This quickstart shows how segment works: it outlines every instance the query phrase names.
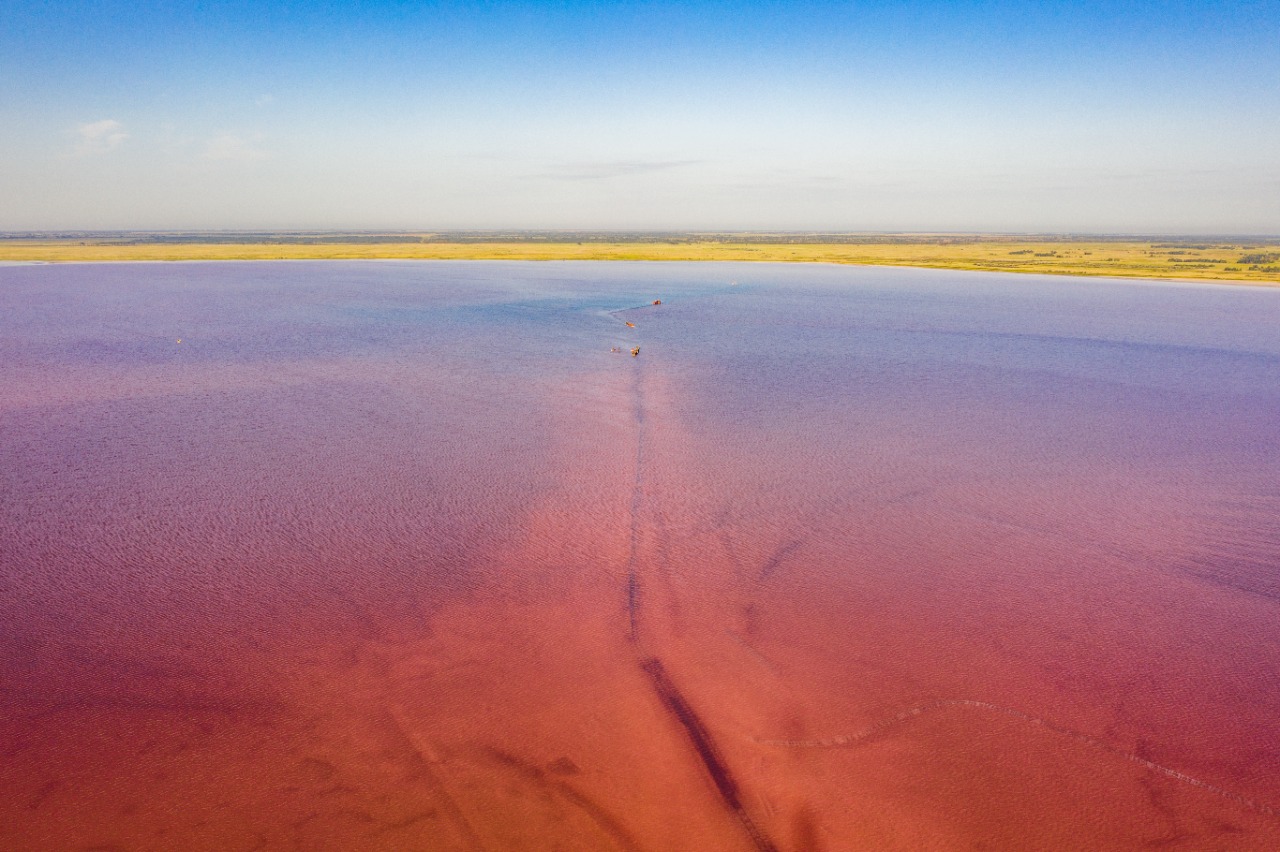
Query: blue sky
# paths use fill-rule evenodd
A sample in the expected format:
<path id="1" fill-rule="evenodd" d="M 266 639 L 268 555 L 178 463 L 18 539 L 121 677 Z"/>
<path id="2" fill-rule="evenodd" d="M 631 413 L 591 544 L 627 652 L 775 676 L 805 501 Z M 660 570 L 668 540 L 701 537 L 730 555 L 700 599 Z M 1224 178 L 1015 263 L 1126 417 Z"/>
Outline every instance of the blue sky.
<path id="1" fill-rule="evenodd" d="M 1212 233 L 1280 233 L 1280 3 L 417 3 L 201 3 L 178 9 L 150 2 L 40 3 L 6 0 L 0 15 L 0 229 L 380 228 L 790 229 Z"/>

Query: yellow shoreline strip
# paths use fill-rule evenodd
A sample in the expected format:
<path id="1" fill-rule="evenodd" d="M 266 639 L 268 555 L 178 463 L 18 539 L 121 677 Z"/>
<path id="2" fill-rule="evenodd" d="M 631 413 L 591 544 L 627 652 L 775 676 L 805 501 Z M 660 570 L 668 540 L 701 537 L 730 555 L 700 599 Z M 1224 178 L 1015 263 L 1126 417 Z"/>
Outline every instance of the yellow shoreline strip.
<path id="1" fill-rule="evenodd" d="M 226 243 L 130 242 L 54 240 L 0 240 L 0 261 L 73 262 L 310 259 L 569 260 L 722 261 L 813 262 L 862 265 L 881 265 L 1044 274 L 1280 284 L 1280 244 L 1271 240 L 1225 242 L 1090 242 L 978 238 L 963 240 L 825 243 L 695 241 L 613 242 L 462 242 L 320 243 L 276 242 Z"/>

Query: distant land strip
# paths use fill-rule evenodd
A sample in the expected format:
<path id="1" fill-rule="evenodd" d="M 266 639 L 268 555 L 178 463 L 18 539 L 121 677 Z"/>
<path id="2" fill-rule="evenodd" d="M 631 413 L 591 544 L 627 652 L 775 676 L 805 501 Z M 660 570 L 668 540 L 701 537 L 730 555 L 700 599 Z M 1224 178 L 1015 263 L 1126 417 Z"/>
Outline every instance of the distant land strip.
<path id="1" fill-rule="evenodd" d="M 279 232 L 90 232 L 0 233 L 0 261 L 69 262 L 312 259 L 572 260 L 815 262 L 1046 274 L 1243 282 L 1280 285 L 1280 238 L 1146 238 L 928 234 L 563 232 Z"/>

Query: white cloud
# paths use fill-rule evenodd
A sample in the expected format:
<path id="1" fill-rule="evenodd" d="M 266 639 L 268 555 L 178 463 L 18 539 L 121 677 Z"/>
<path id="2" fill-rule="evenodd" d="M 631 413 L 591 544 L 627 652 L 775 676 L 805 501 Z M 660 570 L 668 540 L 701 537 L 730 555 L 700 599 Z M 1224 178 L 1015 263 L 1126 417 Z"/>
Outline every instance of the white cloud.
<path id="1" fill-rule="evenodd" d="M 253 141 L 234 134 L 226 133 L 209 140 L 205 147 L 204 158 L 210 160 L 251 162 L 266 159 L 269 155 L 254 145 Z"/>
<path id="2" fill-rule="evenodd" d="M 116 148 L 129 138 L 129 134 L 123 130 L 123 125 L 119 121 L 112 119 L 104 119 L 98 121 L 77 125 L 76 132 L 79 141 L 76 147 L 76 154 L 82 156 L 106 152 Z"/>

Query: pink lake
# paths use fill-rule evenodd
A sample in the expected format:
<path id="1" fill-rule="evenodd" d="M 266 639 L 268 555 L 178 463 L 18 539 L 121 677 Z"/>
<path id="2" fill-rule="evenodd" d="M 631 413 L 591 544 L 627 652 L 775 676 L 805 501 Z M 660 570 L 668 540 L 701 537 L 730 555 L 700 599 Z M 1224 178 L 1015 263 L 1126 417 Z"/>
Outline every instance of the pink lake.
<path id="1" fill-rule="evenodd" d="M 0 847 L 6 850 L 509 849 L 1280 849 L 1280 289 L 820 265 L 374 261 L 0 266 Z"/>

